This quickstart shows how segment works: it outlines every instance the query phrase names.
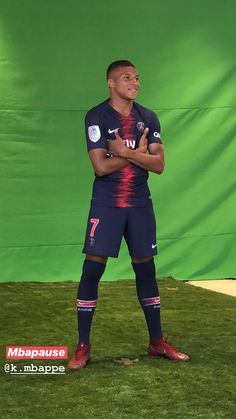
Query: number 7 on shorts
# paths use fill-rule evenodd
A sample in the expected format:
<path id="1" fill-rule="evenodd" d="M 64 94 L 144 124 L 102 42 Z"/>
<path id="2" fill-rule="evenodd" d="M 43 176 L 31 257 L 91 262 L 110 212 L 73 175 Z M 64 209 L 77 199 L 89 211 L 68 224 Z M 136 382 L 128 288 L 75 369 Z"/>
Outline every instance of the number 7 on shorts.
<path id="1" fill-rule="evenodd" d="M 100 220 L 99 219 L 91 218 L 90 221 L 92 224 L 91 230 L 90 233 L 90 237 L 94 237 L 95 232 L 96 228 L 99 223 Z"/>

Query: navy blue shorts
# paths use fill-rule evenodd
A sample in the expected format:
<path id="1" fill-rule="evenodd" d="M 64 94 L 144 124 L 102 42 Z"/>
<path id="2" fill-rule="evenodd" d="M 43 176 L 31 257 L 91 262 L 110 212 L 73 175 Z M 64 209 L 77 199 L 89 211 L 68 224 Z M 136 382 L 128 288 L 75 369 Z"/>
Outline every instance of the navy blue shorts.
<path id="1" fill-rule="evenodd" d="M 92 206 L 89 214 L 86 235 L 83 251 L 83 253 L 107 257 L 118 257 L 122 239 L 124 236 L 129 250 L 130 257 L 140 257 L 153 256 L 157 254 L 156 231 L 156 224 L 154 212 L 152 206 L 135 208 L 101 207 Z"/>

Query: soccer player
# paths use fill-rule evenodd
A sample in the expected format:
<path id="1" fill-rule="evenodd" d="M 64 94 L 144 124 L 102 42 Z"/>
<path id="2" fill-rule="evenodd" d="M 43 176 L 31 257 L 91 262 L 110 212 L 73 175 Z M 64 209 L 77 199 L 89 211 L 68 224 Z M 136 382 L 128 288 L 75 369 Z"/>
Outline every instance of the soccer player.
<path id="1" fill-rule="evenodd" d="M 160 174 L 164 171 L 164 148 L 160 135 L 160 123 L 154 112 L 140 105 L 134 101 L 139 89 L 139 77 L 135 66 L 127 60 L 119 60 L 110 64 L 107 70 L 107 81 L 110 92 L 110 98 L 92 109 L 86 114 L 85 123 L 88 153 L 95 173 L 91 203 L 83 252 L 86 254 L 77 296 L 79 342 L 73 357 L 68 363 L 68 367 L 73 370 L 78 370 L 86 366 L 90 358 L 90 331 L 98 297 L 98 285 L 105 269 L 108 257 L 118 257 L 122 236 L 126 240 L 136 280 L 137 295 L 145 316 L 150 338 L 148 352 L 150 356 L 163 356 L 176 361 L 188 361 L 189 357 L 175 349 L 162 335 L 160 312 L 160 299 L 155 270 L 154 257 L 157 253 L 156 232 L 156 225 L 150 193 L 147 182 L 149 171 Z"/>

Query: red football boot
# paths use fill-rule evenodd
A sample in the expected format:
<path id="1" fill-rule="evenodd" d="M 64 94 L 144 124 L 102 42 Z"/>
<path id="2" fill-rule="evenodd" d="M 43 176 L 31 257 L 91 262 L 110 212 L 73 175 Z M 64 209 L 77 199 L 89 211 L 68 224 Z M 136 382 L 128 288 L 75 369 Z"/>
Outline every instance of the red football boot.
<path id="1" fill-rule="evenodd" d="M 72 370 L 78 370 L 82 368 L 85 368 L 90 359 L 90 353 L 91 345 L 89 344 L 79 343 L 77 346 L 76 350 L 73 357 L 72 358 L 69 362 L 68 364 L 68 368 Z"/>
<path id="2" fill-rule="evenodd" d="M 171 360 L 183 362 L 189 361 L 189 356 L 176 350 L 167 340 L 167 339 L 163 337 L 159 339 L 150 339 L 148 350 L 149 355 L 154 356 L 158 356 L 165 357 Z"/>

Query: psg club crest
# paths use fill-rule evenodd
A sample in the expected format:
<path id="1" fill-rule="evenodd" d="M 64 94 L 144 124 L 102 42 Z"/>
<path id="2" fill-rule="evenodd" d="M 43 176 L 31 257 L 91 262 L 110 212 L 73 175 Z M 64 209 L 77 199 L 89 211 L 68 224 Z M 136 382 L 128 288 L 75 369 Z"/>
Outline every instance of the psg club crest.
<path id="1" fill-rule="evenodd" d="M 145 127 L 144 123 L 140 121 L 137 123 L 137 127 L 139 131 L 143 132 Z"/>

